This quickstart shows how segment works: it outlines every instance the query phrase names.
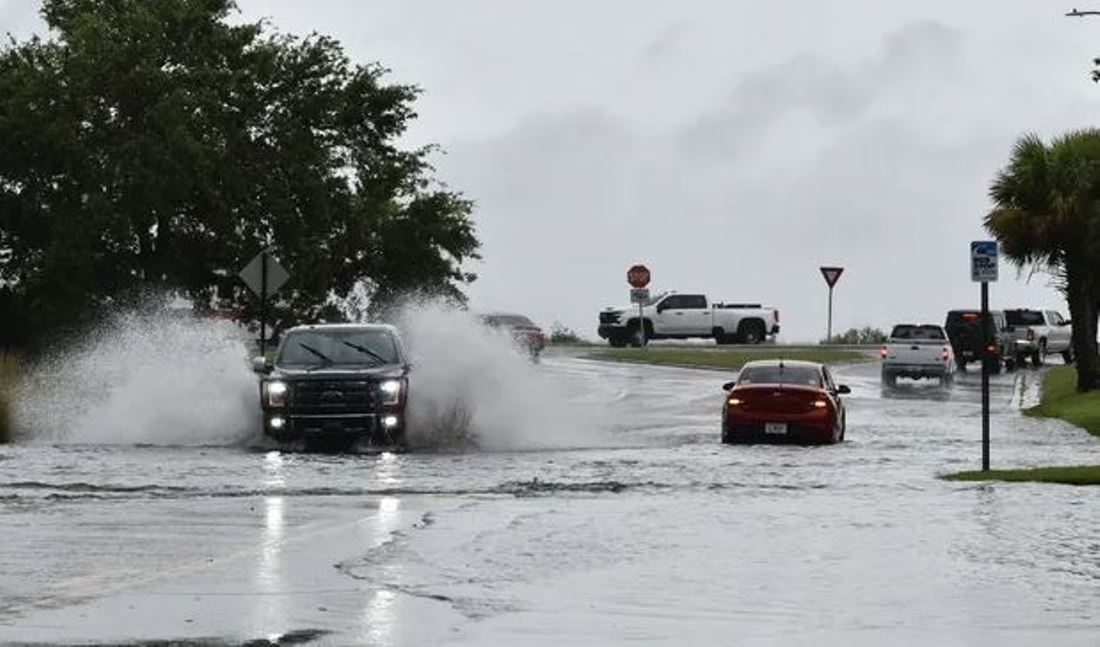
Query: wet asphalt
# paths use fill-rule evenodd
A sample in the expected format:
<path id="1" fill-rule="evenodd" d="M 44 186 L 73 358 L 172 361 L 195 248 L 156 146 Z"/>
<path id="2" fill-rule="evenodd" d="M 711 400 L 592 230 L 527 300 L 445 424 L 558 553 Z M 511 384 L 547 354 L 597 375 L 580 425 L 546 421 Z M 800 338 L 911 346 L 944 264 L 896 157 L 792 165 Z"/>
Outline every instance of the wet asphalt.
<path id="1" fill-rule="evenodd" d="M 603 645 L 630 642 L 677 645 L 1096 645 L 1100 642 L 1100 496 L 1096 489 L 1022 484 L 956 484 L 936 479 L 937 473 L 978 467 L 980 430 L 978 375 L 962 374 L 950 390 L 914 382 L 883 392 L 875 364 L 836 368 L 839 381 L 849 385 L 847 442 L 829 447 L 723 446 L 717 441 L 722 372 L 607 364 L 570 356 L 549 356 L 536 368 L 565 395 L 542 417 L 561 420 L 560 437 L 506 451 L 430 450 L 400 455 L 288 453 L 251 446 L 58 445 L 33 443 L 0 446 L 0 644 L 130 644 Z M 1022 417 L 1018 408 L 1038 397 L 1039 371 L 1027 370 L 993 378 L 992 454 L 994 467 L 1100 462 L 1100 442 L 1065 423 Z"/>

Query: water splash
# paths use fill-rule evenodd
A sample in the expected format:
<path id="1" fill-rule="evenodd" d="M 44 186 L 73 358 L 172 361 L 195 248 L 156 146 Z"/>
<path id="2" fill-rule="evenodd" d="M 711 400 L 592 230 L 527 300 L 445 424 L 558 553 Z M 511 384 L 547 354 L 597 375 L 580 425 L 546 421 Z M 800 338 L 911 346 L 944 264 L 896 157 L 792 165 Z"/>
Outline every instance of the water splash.
<path id="1" fill-rule="evenodd" d="M 102 444 L 219 445 L 243 442 L 254 437 L 260 427 L 255 378 L 248 367 L 247 334 L 233 322 L 202 318 L 157 306 L 116 315 L 76 343 L 41 360 L 22 381 L 14 418 L 19 438 L 33 442 Z"/>
<path id="2" fill-rule="evenodd" d="M 597 441 L 592 435 L 593 425 L 587 424 L 590 416 L 567 392 L 566 385 L 554 381 L 543 367 L 534 362 L 505 335 L 486 327 L 474 315 L 433 302 L 408 305 L 401 312 L 398 323 L 410 348 L 414 363 L 410 386 L 409 439 L 414 446 L 437 447 L 471 445 L 488 450 L 514 450 L 590 446 Z"/>

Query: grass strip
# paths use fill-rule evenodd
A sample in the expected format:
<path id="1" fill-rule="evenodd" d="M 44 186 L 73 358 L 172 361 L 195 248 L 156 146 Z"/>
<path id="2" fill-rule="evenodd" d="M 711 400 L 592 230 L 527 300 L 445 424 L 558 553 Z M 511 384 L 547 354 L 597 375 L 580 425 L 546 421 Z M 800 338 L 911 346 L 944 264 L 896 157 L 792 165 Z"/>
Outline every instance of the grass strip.
<path id="1" fill-rule="evenodd" d="M 1053 483 L 1076 485 L 1100 485 L 1100 465 L 1086 465 L 1082 466 L 1050 467 L 980 471 L 969 471 L 945 475 L 944 479 L 952 481 L 974 482 L 991 481 L 1014 482 Z"/>
<path id="2" fill-rule="evenodd" d="M 646 348 L 607 349 L 587 354 L 588 358 L 606 361 L 688 367 L 737 370 L 749 361 L 778 359 L 819 362 L 825 364 L 856 363 L 874 360 L 873 354 L 863 351 L 822 348 L 791 348 L 776 346 L 748 349 L 661 347 L 650 346 Z"/>

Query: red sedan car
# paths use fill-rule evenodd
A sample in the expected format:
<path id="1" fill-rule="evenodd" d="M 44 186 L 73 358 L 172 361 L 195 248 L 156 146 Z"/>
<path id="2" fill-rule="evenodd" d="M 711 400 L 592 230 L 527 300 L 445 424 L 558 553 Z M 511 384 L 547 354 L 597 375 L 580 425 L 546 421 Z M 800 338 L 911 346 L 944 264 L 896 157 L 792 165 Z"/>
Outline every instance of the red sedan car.
<path id="1" fill-rule="evenodd" d="M 771 360 L 750 362 L 743 367 L 736 381 L 725 384 L 723 388 L 728 392 L 722 415 L 722 443 L 774 442 L 821 443 L 843 442 L 846 423 L 845 409 L 839 395 L 851 393 L 847 386 L 835 384 L 827 367 L 817 363 L 798 361 Z"/>

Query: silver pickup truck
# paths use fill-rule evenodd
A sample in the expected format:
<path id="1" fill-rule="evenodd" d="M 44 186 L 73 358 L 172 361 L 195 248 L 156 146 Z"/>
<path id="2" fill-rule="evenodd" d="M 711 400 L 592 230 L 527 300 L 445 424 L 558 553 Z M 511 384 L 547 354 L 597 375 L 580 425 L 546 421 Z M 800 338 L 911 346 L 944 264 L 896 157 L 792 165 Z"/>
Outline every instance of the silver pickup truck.
<path id="1" fill-rule="evenodd" d="M 953 349 L 944 329 L 940 325 L 917 324 L 899 324 L 894 327 L 886 343 L 881 350 L 882 361 L 881 374 L 883 386 L 894 387 L 898 378 L 927 379 L 938 379 L 943 386 L 952 383 L 957 369 Z"/>
<path id="2" fill-rule="evenodd" d="M 1055 311 L 1045 311 L 1025 309 L 1005 310 L 1006 331 L 1011 339 L 1010 349 L 1015 357 L 1017 367 L 1030 358 L 1034 366 L 1041 366 L 1048 354 L 1060 354 L 1067 365 L 1073 362 L 1072 339 L 1072 324 Z"/>

